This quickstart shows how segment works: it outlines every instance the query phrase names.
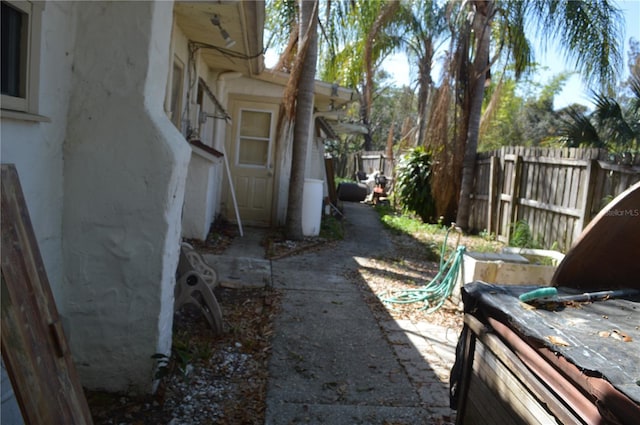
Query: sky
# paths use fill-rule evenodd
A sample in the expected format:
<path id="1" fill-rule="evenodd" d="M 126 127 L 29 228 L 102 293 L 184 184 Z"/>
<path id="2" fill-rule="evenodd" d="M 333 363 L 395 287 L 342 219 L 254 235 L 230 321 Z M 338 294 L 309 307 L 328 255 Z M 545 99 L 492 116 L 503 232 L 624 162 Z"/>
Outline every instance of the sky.
<path id="1" fill-rule="evenodd" d="M 623 12 L 625 17 L 625 41 L 622 56 L 625 62 L 623 69 L 623 81 L 628 77 L 627 56 L 629 49 L 629 38 L 633 38 L 640 41 L 640 0 L 618 0 L 616 3 Z M 583 84 L 579 75 L 573 74 L 565 84 L 563 91 L 555 96 L 554 108 L 559 109 L 575 103 L 579 103 L 591 108 L 592 104 L 589 99 L 589 89 Z M 548 83 L 552 77 L 566 71 L 574 71 L 573 67 L 565 62 L 561 55 L 550 46 L 545 55 L 536 53 L 535 59 L 544 67 L 549 68 L 545 71 L 540 71 L 534 80 L 542 84 Z M 382 67 L 394 77 L 397 86 L 410 85 L 410 72 L 406 56 L 399 52 L 388 57 Z M 265 54 L 266 66 L 273 66 L 277 60 L 277 55 L 272 49 Z"/>
<path id="2" fill-rule="evenodd" d="M 626 62 L 629 49 L 629 37 L 640 41 L 640 0 L 618 0 L 617 4 L 625 16 L 625 41 L 622 56 L 625 61 L 623 79 L 627 79 L 628 71 Z M 582 104 L 588 107 L 592 106 L 589 100 L 589 91 L 583 83 L 579 75 L 572 75 L 566 83 L 562 92 L 555 97 L 554 108 L 558 109 L 576 103 Z M 564 71 L 574 71 L 573 67 L 565 63 L 560 54 L 550 47 L 544 56 L 536 53 L 535 59 L 544 67 L 548 67 L 548 70 L 540 72 L 534 80 L 543 84 L 549 82 L 552 77 Z M 396 84 L 400 86 L 409 84 L 410 80 L 409 69 L 405 54 L 394 54 L 387 59 L 383 66 L 390 74 L 395 76 Z"/>

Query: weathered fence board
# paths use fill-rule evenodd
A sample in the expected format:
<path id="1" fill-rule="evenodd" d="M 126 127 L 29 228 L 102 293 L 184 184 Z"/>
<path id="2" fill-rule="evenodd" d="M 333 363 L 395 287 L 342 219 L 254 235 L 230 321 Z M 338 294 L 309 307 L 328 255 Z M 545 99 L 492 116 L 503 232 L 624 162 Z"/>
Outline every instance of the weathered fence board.
<path id="1" fill-rule="evenodd" d="M 518 221 L 526 222 L 534 239 L 543 248 L 554 248 L 566 251 L 588 223 L 610 200 L 640 179 L 640 166 L 615 164 L 609 161 L 606 152 L 598 149 L 561 149 L 506 147 L 496 151 L 479 154 L 476 164 L 475 177 L 475 187 L 472 199 L 469 225 L 472 230 L 479 231 L 485 230 L 496 235 L 500 240 L 508 242 L 514 227 Z"/>
<path id="2" fill-rule="evenodd" d="M 16 169 L 14 165 L 2 164 L 0 184 L 1 238 L 1 290 L 2 296 L 1 323 L 1 351 L 25 424 L 92 424 L 92 418 L 73 361 L 41 257 Z"/>
<path id="3" fill-rule="evenodd" d="M 355 153 L 342 155 L 335 158 L 334 164 L 336 176 L 344 178 L 355 179 L 357 171 L 361 171 L 367 174 L 371 174 L 377 171 L 381 171 L 386 177 L 393 177 L 394 167 L 393 159 L 388 157 L 384 151 L 364 151 Z"/>

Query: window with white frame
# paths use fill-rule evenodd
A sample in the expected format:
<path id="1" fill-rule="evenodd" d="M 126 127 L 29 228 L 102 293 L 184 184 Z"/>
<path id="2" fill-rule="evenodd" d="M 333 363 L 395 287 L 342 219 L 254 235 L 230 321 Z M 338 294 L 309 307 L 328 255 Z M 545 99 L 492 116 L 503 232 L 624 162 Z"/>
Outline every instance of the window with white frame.
<path id="1" fill-rule="evenodd" d="M 7 0 L 1 0 L 1 12 L 0 41 L 1 47 L 0 68 L 1 104 L 2 109 L 34 114 L 38 114 L 38 102 L 41 20 L 44 2 L 38 2 Z"/>
<path id="2" fill-rule="evenodd" d="M 273 114 L 269 111 L 252 110 L 242 109 L 240 113 L 240 120 L 238 144 L 238 151 L 237 164 L 247 166 L 267 167 L 270 161 L 271 141 Z"/>
<path id="3" fill-rule="evenodd" d="M 181 133 L 183 130 L 183 125 L 182 121 L 183 117 L 182 104 L 183 91 L 184 73 L 184 66 L 180 60 L 176 56 L 173 63 L 171 89 L 170 96 L 171 120 Z"/>

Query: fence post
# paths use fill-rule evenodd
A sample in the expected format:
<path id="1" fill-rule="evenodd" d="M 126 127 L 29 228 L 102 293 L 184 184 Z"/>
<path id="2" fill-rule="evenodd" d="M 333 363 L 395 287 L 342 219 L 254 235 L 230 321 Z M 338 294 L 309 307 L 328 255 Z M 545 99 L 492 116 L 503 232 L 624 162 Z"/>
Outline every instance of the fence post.
<path id="1" fill-rule="evenodd" d="M 337 205 L 338 198 L 337 197 L 337 192 L 335 182 L 334 160 L 333 157 L 325 157 L 325 170 L 326 180 L 330 202 L 334 205 Z"/>
<path id="2" fill-rule="evenodd" d="M 490 158 L 489 181 L 488 206 L 487 211 L 487 232 L 490 236 L 494 229 L 494 222 L 498 223 L 496 218 L 494 220 L 496 198 L 496 194 L 499 190 L 498 186 L 499 180 L 497 173 L 499 169 L 499 158 L 493 154 Z"/>
<path id="3" fill-rule="evenodd" d="M 584 228 L 591 218 L 591 212 L 593 205 L 593 200 L 595 189 L 595 180 L 597 173 L 597 161 L 593 159 L 590 159 L 586 168 L 586 174 L 584 184 L 581 186 L 585 188 L 580 208 L 580 217 L 576 222 L 572 242 L 575 241 L 578 236 L 584 229 Z"/>
<path id="4" fill-rule="evenodd" d="M 507 233 L 506 237 L 507 241 L 507 245 L 509 243 L 512 224 L 514 223 L 517 215 L 517 205 L 519 196 L 520 180 L 522 156 L 516 153 L 514 160 L 513 172 L 511 176 L 510 199 L 508 219 L 509 221 L 507 224 Z"/>

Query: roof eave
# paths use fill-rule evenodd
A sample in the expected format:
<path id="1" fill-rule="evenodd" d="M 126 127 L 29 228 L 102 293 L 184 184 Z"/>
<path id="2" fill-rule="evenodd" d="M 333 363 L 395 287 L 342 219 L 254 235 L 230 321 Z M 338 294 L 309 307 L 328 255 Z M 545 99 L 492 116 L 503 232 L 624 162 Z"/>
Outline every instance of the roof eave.
<path id="1" fill-rule="evenodd" d="M 336 85 L 320 80 L 315 80 L 314 93 L 323 97 L 332 99 L 341 105 L 349 103 L 357 99 L 357 95 L 354 90 Z M 290 76 L 290 74 L 268 68 L 265 68 L 261 74 L 256 76 L 257 79 L 263 81 L 268 82 L 282 86 L 286 86 Z"/>

